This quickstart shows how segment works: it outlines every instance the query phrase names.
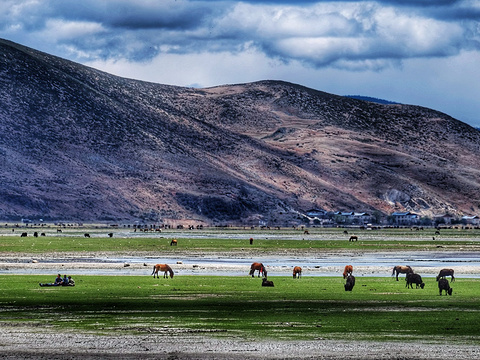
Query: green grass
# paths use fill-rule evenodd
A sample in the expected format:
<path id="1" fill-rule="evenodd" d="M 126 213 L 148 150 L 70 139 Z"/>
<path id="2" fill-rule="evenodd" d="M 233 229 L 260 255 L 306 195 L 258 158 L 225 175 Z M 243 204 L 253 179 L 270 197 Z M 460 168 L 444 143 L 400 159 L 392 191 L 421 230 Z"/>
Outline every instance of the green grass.
<path id="1" fill-rule="evenodd" d="M 425 289 L 405 289 L 405 282 L 388 278 L 358 277 L 354 292 L 344 292 L 342 277 L 307 277 L 297 280 L 286 277 L 270 277 L 276 283 L 274 288 L 260 287 L 260 279 L 248 277 L 182 276 L 171 279 L 156 279 L 146 276 L 75 276 L 76 287 L 38 287 L 39 282 L 54 281 L 44 276 L 1 275 L 0 280 L 0 322 L 45 326 L 62 329 L 73 329 L 98 333 L 114 333 L 119 330 L 135 333 L 164 332 L 181 332 L 204 333 L 245 338 L 306 339 L 343 339 L 348 332 L 349 338 L 373 340 L 401 340 L 407 338 L 430 340 L 440 340 L 447 336 L 452 341 L 480 344 L 480 336 L 478 329 L 480 280 L 462 278 L 453 283 L 453 296 L 439 296 L 435 279 L 427 277 Z"/>
<path id="2" fill-rule="evenodd" d="M 337 234 L 336 239 L 329 239 L 328 235 L 318 239 L 295 240 L 276 238 L 264 239 L 269 234 L 263 233 L 263 239 L 259 236 L 255 238 L 253 245 L 248 244 L 249 234 L 245 234 L 245 239 L 215 238 L 184 238 L 178 237 L 178 246 L 170 246 L 170 240 L 175 235 L 156 235 L 152 237 L 97 237 L 85 238 L 81 235 L 36 237 L 31 236 L 25 237 L 6 235 L 0 236 L 0 253 L 24 253 L 37 254 L 57 252 L 75 252 L 79 253 L 92 252 L 160 252 L 171 253 L 183 251 L 213 252 L 217 251 L 226 252 L 238 252 L 246 249 L 261 252 L 282 250 L 335 250 L 346 249 L 364 251 L 383 251 L 392 250 L 396 251 L 435 250 L 441 249 L 445 251 L 452 250 L 480 250 L 480 237 L 470 236 L 445 240 L 436 240 L 414 237 L 401 236 L 393 232 L 384 232 L 373 235 L 367 234 L 357 242 L 349 242 L 345 239 L 339 239 Z"/>

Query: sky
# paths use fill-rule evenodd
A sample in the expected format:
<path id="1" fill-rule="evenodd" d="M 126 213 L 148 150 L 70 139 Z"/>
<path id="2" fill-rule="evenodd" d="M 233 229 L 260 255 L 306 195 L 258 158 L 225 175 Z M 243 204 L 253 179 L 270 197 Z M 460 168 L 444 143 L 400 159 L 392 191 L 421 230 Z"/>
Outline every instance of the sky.
<path id="1" fill-rule="evenodd" d="M 398 0 L 358 1 L 261 0 L 257 1 L 133 0 L 0 0 L 0 37 L 64 58 L 120 76 L 164 84 L 194 87 L 206 87 L 266 80 L 283 80 L 338 95 L 361 95 L 433 108 L 476 127 L 480 127 L 480 0 Z"/>

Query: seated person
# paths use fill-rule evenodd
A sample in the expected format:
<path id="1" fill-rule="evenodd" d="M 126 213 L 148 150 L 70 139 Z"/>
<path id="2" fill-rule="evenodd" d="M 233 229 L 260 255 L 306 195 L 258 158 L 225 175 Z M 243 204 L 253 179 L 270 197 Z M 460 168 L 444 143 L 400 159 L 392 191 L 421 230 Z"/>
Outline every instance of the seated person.
<path id="1" fill-rule="evenodd" d="M 54 282 L 55 283 L 41 283 L 38 285 L 43 286 L 59 286 L 63 284 L 63 280 L 60 274 L 58 274 Z"/>

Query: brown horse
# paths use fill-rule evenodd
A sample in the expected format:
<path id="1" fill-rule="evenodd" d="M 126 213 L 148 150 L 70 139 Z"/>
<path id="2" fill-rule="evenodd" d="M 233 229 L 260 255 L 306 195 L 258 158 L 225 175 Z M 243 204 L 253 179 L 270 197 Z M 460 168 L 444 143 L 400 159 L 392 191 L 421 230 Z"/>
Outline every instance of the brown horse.
<path id="1" fill-rule="evenodd" d="M 267 272 L 263 264 L 261 263 L 256 262 L 252 263 L 249 274 L 249 276 L 250 274 L 253 278 L 254 276 L 255 271 L 258 271 L 258 278 L 263 272 L 263 277 L 267 278 Z"/>
<path id="2" fill-rule="evenodd" d="M 170 246 L 174 246 L 172 245 L 176 246 L 178 242 L 177 239 L 172 239 L 170 243 Z"/>
<path id="3" fill-rule="evenodd" d="M 352 275 L 353 271 L 353 266 L 351 265 L 346 265 L 344 269 L 343 276 L 344 279 L 347 278 L 348 275 Z"/>
<path id="4" fill-rule="evenodd" d="M 436 281 L 439 281 L 440 278 L 444 278 L 447 276 L 451 276 L 451 282 L 455 282 L 454 271 L 453 269 L 443 269 L 438 273 L 440 274 L 436 277 Z"/>
<path id="5" fill-rule="evenodd" d="M 358 241 L 358 236 L 354 235 L 352 235 L 351 237 L 350 235 L 349 242 L 352 241 L 352 242 L 354 241 Z"/>
<path id="6" fill-rule="evenodd" d="M 155 275 L 159 278 L 158 272 L 161 271 L 165 272 L 164 273 L 164 278 L 168 278 L 167 271 L 169 274 L 171 279 L 172 277 L 173 279 L 174 273 L 172 269 L 169 265 L 165 264 L 157 264 L 155 265 L 154 265 L 152 274 L 155 279 Z"/>
<path id="7" fill-rule="evenodd" d="M 400 273 L 404 274 L 413 273 L 413 269 L 409 266 L 402 266 L 398 265 L 400 266 L 395 266 L 393 269 L 392 276 L 394 276 L 396 272 L 396 279 L 398 282 L 398 276 Z"/>
<path id="8" fill-rule="evenodd" d="M 295 266 L 293 269 L 293 276 L 294 280 L 296 278 L 300 278 L 302 273 L 302 268 L 299 266 Z"/>

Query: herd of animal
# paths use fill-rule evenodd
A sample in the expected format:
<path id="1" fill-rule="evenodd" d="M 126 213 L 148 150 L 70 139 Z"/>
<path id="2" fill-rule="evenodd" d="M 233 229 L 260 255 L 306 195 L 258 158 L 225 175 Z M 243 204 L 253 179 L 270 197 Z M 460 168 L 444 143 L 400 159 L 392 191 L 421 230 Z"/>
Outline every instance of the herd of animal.
<path id="1" fill-rule="evenodd" d="M 402 273 L 406 275 L 406 287 L 413 288 L 413 284 L 415 284 L 417 289 L 419 286 L 422 290 L 424 288 L 425 284 L 419 274 L 414 273 L 413 269 L 409 266 L 395 266 L 393 269 L 392 276 L 396 275 L 396 279 L 398 282 L 398 275 Z M 441 296 L 444 290 L 445 294 L 452 295 L 453 290 L 450 285 L 446 277 L 449 276 L 451 277 L 451 282 L 455 281 L 454 273 L 454 269 L 441 269 L 435 280 L 438 282 L 439 293 Z"/>
<path id="2" fill-rule="evenodd" d="M 392 276 L 396 275 L 396 279 L 398 282 L 398 274 L 406 274 L 406 288 L 413 288 L 413 284 L 423 289 L 425 285 L 420 275 L 414 272 L 410 266 L 394 266 L 392 273 Z M 455 282 L 454 269 L 442 269 L 436 278 L 438 285 L 440 296 L 445 290 L 445 295 L 452 295 L 453 290 L 450 286 L 449 282 L 446 278 L 447 276 L 451 276 L 451 282 Z M 267 279 L 267 271 L 264 265 L 258 262 L 253 262 L 250 267 L 249 276 L 255 277 L 256 271 L 258 277 L 262 276 L 262 282 L 261 286 L 268 287 L 274 287 L 273 281 Z M 353 265 L 346 265 L 343 272 L 343 279 L 346 279 L 344 286 L 345 291 L 352 291 L 355 285 L 355 278 L 353 275 Z M 164 273 L 163 278 L 173 278 L 174 272 L 170 266 L 166 264 L 154 264 L 152 275 L 155 277 L 159 278 L 159 271 Z M 300 279 L 302 274 L 302 268 L 296 265 L 293 269 L 293 279 Z"/>

